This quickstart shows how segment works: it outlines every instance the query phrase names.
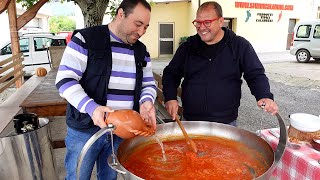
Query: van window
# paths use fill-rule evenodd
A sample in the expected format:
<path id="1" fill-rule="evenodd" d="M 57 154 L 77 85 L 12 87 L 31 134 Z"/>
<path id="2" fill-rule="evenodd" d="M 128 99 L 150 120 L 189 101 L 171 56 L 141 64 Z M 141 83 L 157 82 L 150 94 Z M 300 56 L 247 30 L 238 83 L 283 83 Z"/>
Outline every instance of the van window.
<path id="1" fill-rule="evenodd" d="M 1 51 L 1 55 L 11 54 L 12 52 L 11 48 L 11 44 L 8 44 L 8 45 L 2 48 Z"/>
<path id="2" fill-rule="evenodd" d="M 23 52 L 29 52 L 29 39 L 27 38 L 23 38 L 19 40 L 20 47 L 20 51 Z M 11 47 L 11 44 L 10 45 Z"/>
<path id="3" fill-rule="evenodd" d="M 298 38 L 308 38 L 310 36 L 311 26 L 312 25 L 301 25 L 300 27 L 299 25 L 296 36 Z"/>
<path id="4" fill-rule="evenodd" d="M 66 44 L 65 39 L 55 39 L 44 37 L 35 37 L 34 40 L 35 51 L 42 51 L 47 50 L 48 47 L 53 46 L 65 46 Z"/>
<path id="5" fill-rule="evenodd" d="M 51 39 L 51 46 L 66 46 L 66 44 L 67 44 L 65 39 Z"/>
<path id="6" fill-rule="evenodd" d="M 25 38 L 23 38 L 19 40 L 20 47 L 20 51 L 23 52 L 29 52 L 29 39 Z M 9 44 L 1 49 L 1 55 L 12 54 L 11 42 L 10 44 L 9 42 Z"/>
<path id="7" fill-rule="evenodd" d="M 320 25 L 316 25 L 314 31 L 314 33 L 313 37 L 316 38 L 320 39 Z"/>

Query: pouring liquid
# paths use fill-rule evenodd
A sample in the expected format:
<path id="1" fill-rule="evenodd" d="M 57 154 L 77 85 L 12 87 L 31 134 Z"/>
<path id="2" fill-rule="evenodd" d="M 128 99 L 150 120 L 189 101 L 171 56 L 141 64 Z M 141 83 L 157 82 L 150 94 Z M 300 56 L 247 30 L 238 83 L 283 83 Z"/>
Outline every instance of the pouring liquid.
<path id="1" fill-rule="evenodd" d="M 164 146 L 161 140 L 158 136 L 154 135 L 155 138 L 157 142 L 160 146 L 161 147 L 162 155 L 164 161 L 167 161 L 167 158 L 165 154 Z"/>

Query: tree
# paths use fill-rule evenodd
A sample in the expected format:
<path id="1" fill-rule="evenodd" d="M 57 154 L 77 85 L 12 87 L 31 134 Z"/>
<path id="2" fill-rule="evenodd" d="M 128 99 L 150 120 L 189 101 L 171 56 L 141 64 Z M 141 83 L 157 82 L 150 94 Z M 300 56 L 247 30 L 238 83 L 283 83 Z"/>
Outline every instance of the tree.
<path id="1" fill-rule="evenodd" d="M 76 22 L 72 19 L 69 18 L 65 16 L 58 16 L 50 18 L 49 23 L 50 28 L 50 32 L 56 33 L 62 31 L 74 31 L 76 28 Z"/>
<path id="2" fill-rule="evenodd" d="M 75 3 L 78 4 L 81 10 L 84 17 L 84 25 L 85 27 L 89 27 L 102 24 L 104 15 L 106 11 L 109 1 L 110 0 L 74 0 Z"/>
<path id="3" fill-rule="evenodd" d="M 84 19 L 84 27 L 89 27 L 97 25 L 101 25 L 103 21 L 104 14 L 108 14 L 112 17 L 114 17 L 116 12 L 116 10 L 120 4 L 122 0 L 110 0 L 110 5 L 108 0 L 17 0 L 17 2 L 22 4 L 22 6 L 27 8 L 28 9 L 38 2 L 41 1 L 45 1 L 64 2 L 68 2 L 72 1 L 79 6 L 82 12 Z M 107 13 L 106 11 L 108 4 L 109 4 L 109 11 Z M 151 7 L 154 3 L 150 0 Z M 7 1 L 5 0 L 0 0 L 1 1 Z"/>
<path id="4" fill-rule="evenodd" d="M 59 1 L 62 2 L 66 1 L 68 2 L 72 1 L 79 6 L 81 10 L 84 17 L 84 25 L 85 27 L 89 27 L 102 24 L 104 15 L 109 2 L 109 0 L 50 0 L 55 2 Z M 40 0 L 17 0 L 17 2 L 22 4 L 22 6 L 27 8 L 28 9 L 30 8 L 39 1 L 42 1 Z"/>
<path id="5" fill-rule="evenodd" d="M 113 0 L 109 1 L 108 11 L 105 13 L 111 16 L 113 18 L 115 17 L 117 8 L 119 7 L 122 1 L 123 0 Z"/>

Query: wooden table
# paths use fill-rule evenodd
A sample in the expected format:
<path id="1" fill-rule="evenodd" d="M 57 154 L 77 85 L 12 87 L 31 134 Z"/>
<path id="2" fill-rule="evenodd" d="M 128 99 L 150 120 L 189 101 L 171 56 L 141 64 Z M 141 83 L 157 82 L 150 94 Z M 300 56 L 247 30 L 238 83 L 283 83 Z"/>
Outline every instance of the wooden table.
<path id="1" fill-rule="evenodd" d="M 37 86 L 27 97 L 19 106 L 23 109 L 24 113 L 36 113 L 39 117 L 58 116 L 64 116 L 66 115 L 66 111 L 67 101 L 60 96 L 58 91 L 55 85 L 55 81 L 57 72 L 57 69 L 52 69 L 52 70 L 48 72 L 48 73 L 42 82 L 40 82 Z M 65 147 L 65 145 L 64 140 L 56 140 L 51 142 L 54 149 L 57 148 L 61 148 Z"/>
<path id="2" fill-rule="evenodd" d="M 55 80 L 57 72 L 57 69 L 52 69 L 52 70 L 48 72 L 48 73 L 44 79 L 29 95 L 20 105 L 22 108 L 24 112 L 29 112 L 36 113 L 39 117 L 58 116 L 65 116 L 66 112 L 66 109 L 67 101 L 60 96 L 58 91 L 55 85 Z"/>

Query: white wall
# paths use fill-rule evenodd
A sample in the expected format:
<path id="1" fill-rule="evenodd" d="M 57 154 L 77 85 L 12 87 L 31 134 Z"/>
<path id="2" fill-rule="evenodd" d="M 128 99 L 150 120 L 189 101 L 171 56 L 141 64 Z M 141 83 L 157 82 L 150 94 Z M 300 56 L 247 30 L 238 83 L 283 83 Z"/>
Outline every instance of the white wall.
<path id="1" fill-rule="evenodd" d="M 232 29 L 236 32 L 236 34 L 244 37 L 249 40 L 257 52 L 267 52 L 282 51 L 286 50 L 289 22 L 290 19 L 315 19 L 318 7 L 318 0 L 303 0 L 305 1 L 297 0 L 239 0 L 231 1 L 219 0 L 215 0 L 222 6 L 223 10 L 223 16 L 226 18 L 234 18 L 234 24 L 236 29 Z M 295 9 L 291 10 L 282 10 L 282 18 L 278 21 L 279 14 L 281 13 L 281 10 L 269 9 L 239 8 L 235 8 L 235 2 L 241 2 L 275 4 L 293 5 Z M 259 13 L 265 13 L 272 14 L 271 18 L 274 22 L 255 22 L 262 17 L 257 14 Z M 250 19 L 246 23 L 246 16 L 247 10 L 250 10 L 251 15 Z"/>
<path id="2" fill-rule="evenodd" d="M 39 19 L 40 24 L 33 21 L 35 20 L 31 20 L 28 24 L 27 22 L 26 26 L 30 26 L 39 25 L 41 29 L 40 30 L 44 32 L 49 32 L 49 26 L 48 19 L 51 15 L 51 12 L 46 9 L 42 9 L 42 7 L 38 12 L 35 18 Z M 2 45 L 7 42 L 10 41 L 10 32 L 9 23 L 8 14 L 5 10 L 4 12 L 0 14 L 0 21 L 1 25 L 0 32 L 0 45 Z M 22 6 L 17 4 L 17 14 L 18 16 L 22 14 L 26 11 L 21 8 L 21 7 Z M 21 29 L 20 32 L 24 30 L 22 29 Z"/>
<path id="3" fill-rule="evenodd" d="M 2 28 L 1 26 L 0 31 L 0 47 L 6 42 L 10 40 L 10 32 L 9 25 L 8 16 L 6 12 L 2 12 L 4 13 L 0 14 L 0 20 Z"/>

